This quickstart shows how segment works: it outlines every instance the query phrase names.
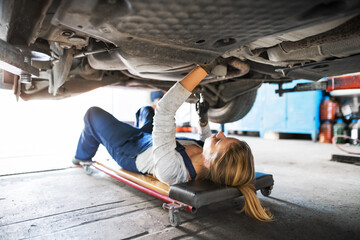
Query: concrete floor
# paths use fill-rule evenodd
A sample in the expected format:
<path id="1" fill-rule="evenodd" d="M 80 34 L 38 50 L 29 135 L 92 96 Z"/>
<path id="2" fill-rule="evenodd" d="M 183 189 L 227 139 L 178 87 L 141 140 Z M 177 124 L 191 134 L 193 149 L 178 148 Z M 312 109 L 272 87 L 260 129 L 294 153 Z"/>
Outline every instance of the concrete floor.
<path id="1" fill-rule="evenodd" d="M 91 176 L 87 176 L 81 168 L 62 168 L 58 170 L 0 176 L 0 239 L 360 239 L 360 166 L 329 161 L 333 153 L 342 153 L 330 144 L 323 144 L 302 140 L 266 140 L 253 137 L 239 137 L 249 142 L 255 156 L 256 170 L 273 174 L 275 181 L 274 189 L 270 197 L 258 195 L 263 205 L 271 210 L 275 217 L 272 223 L 261 223 L 246 216 L 241 210 L 244 202 L 242 198 L 224 202 L 199 209 L 197 214 L 182 213 L 183 224 L 177 228 L 169 226 L 167 211 L 161 208 L 162 202 L 135 189 L 131 188 L 97 171 Z"/>

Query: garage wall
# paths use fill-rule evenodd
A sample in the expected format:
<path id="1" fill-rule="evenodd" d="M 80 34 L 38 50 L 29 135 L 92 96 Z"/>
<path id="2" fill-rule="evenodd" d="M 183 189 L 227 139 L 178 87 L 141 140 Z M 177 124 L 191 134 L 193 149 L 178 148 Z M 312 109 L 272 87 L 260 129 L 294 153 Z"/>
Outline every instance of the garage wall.
<path id="1" fill-rule="evenodd" d="M 135 89 L 123 88 L 113 88 L 112 91 L 113 98 L 111 111 L 115 117 L 122 121 L 131 122 L 135 120 L 135 114 L 138 109 L 143 106 L 151 105 L 150 90 Z"/>
<path id="2" fill-rule="evenodd" d="M 11 91 L 4 90 L 0 90 L 0 160 L 5 158 L 21 156 L 42 155 L 56 156 L 64 155 L 68 161 L 74 154 L 79 136 L 83 127 L 83 117 L 87 109 L 92 106 L 98 106 L 112 113 L 124 121 L 132 120 L 137 109 L 141 106 L 150 102 L 149 92 L 145 91 L 140 91 L 116 88 L 102 88 L 78 96 L 67 99 L 51 101 L 47 100 L 22 101 L 16 102 L 15 97 Z M 129 101 L 131 95 L 133 100 Z"/>

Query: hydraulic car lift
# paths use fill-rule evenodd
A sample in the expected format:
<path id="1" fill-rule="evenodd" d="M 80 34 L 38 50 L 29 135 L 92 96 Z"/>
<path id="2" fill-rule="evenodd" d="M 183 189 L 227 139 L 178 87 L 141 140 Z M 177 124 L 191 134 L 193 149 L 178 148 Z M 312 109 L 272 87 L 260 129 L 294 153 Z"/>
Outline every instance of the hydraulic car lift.
<path id="1" fill-rule="evenodd" d="M 332 77 L 329 77 L 324 80 L 321 80 L 317 82 L 301 83 L 297 84 L 294 88 L 287 89 L 283 89 L 281 84 L 283 83 L 279 84 L 279 89 L 274 92 L 278 93 L 280 97 L 281 96 L 285 93 L 294 92 L 307 91 L 320 90 L 324 91 L 329 92 L 336 90 L 351 89 L 360 89 L 360 74 L 357 74 L 353 75 L 348 75 Z"/>

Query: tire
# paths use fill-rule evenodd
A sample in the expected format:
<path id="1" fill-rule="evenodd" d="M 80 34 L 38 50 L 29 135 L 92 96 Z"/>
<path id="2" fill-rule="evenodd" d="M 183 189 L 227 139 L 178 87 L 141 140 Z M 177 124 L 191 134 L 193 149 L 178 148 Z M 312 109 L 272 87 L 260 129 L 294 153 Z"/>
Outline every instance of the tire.
<path id="1" fill-rule="evenodd" d="M 227 123 L 236 121 L 241 119 L 249 112 L 253 105 L 255 101 L 257 93 L 257 89 L 248 92 L 244 94 L 237 97 L 231 101 L 220 107 L 216 107 L 210 108 L 208 112 L 208 116 L 210 121 L 216 123 Z"/>

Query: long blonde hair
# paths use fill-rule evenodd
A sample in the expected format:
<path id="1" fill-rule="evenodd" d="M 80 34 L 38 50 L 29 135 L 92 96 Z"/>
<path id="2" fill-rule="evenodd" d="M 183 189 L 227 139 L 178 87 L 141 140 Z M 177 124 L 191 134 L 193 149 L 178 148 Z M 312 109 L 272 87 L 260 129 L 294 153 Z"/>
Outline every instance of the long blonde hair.
<path id="1" fill-rule="evenodd" d="M 273 218 L 272 214 L 261 206 L 260 202 L 255 193 L 254 179 L 255 173 L 253 156 L 250 147 L 246 142 L 241 141 L 237 141 L 232 143 L 228 146 L 227 150 L 221 153 L 219 152 L 211 163 L 207 178 L 216 183 L 237 187 L 243 195 L 245 199 L 245 203 L 244 210 L 247 215 L 261 221 L 271 221 Z"/>

